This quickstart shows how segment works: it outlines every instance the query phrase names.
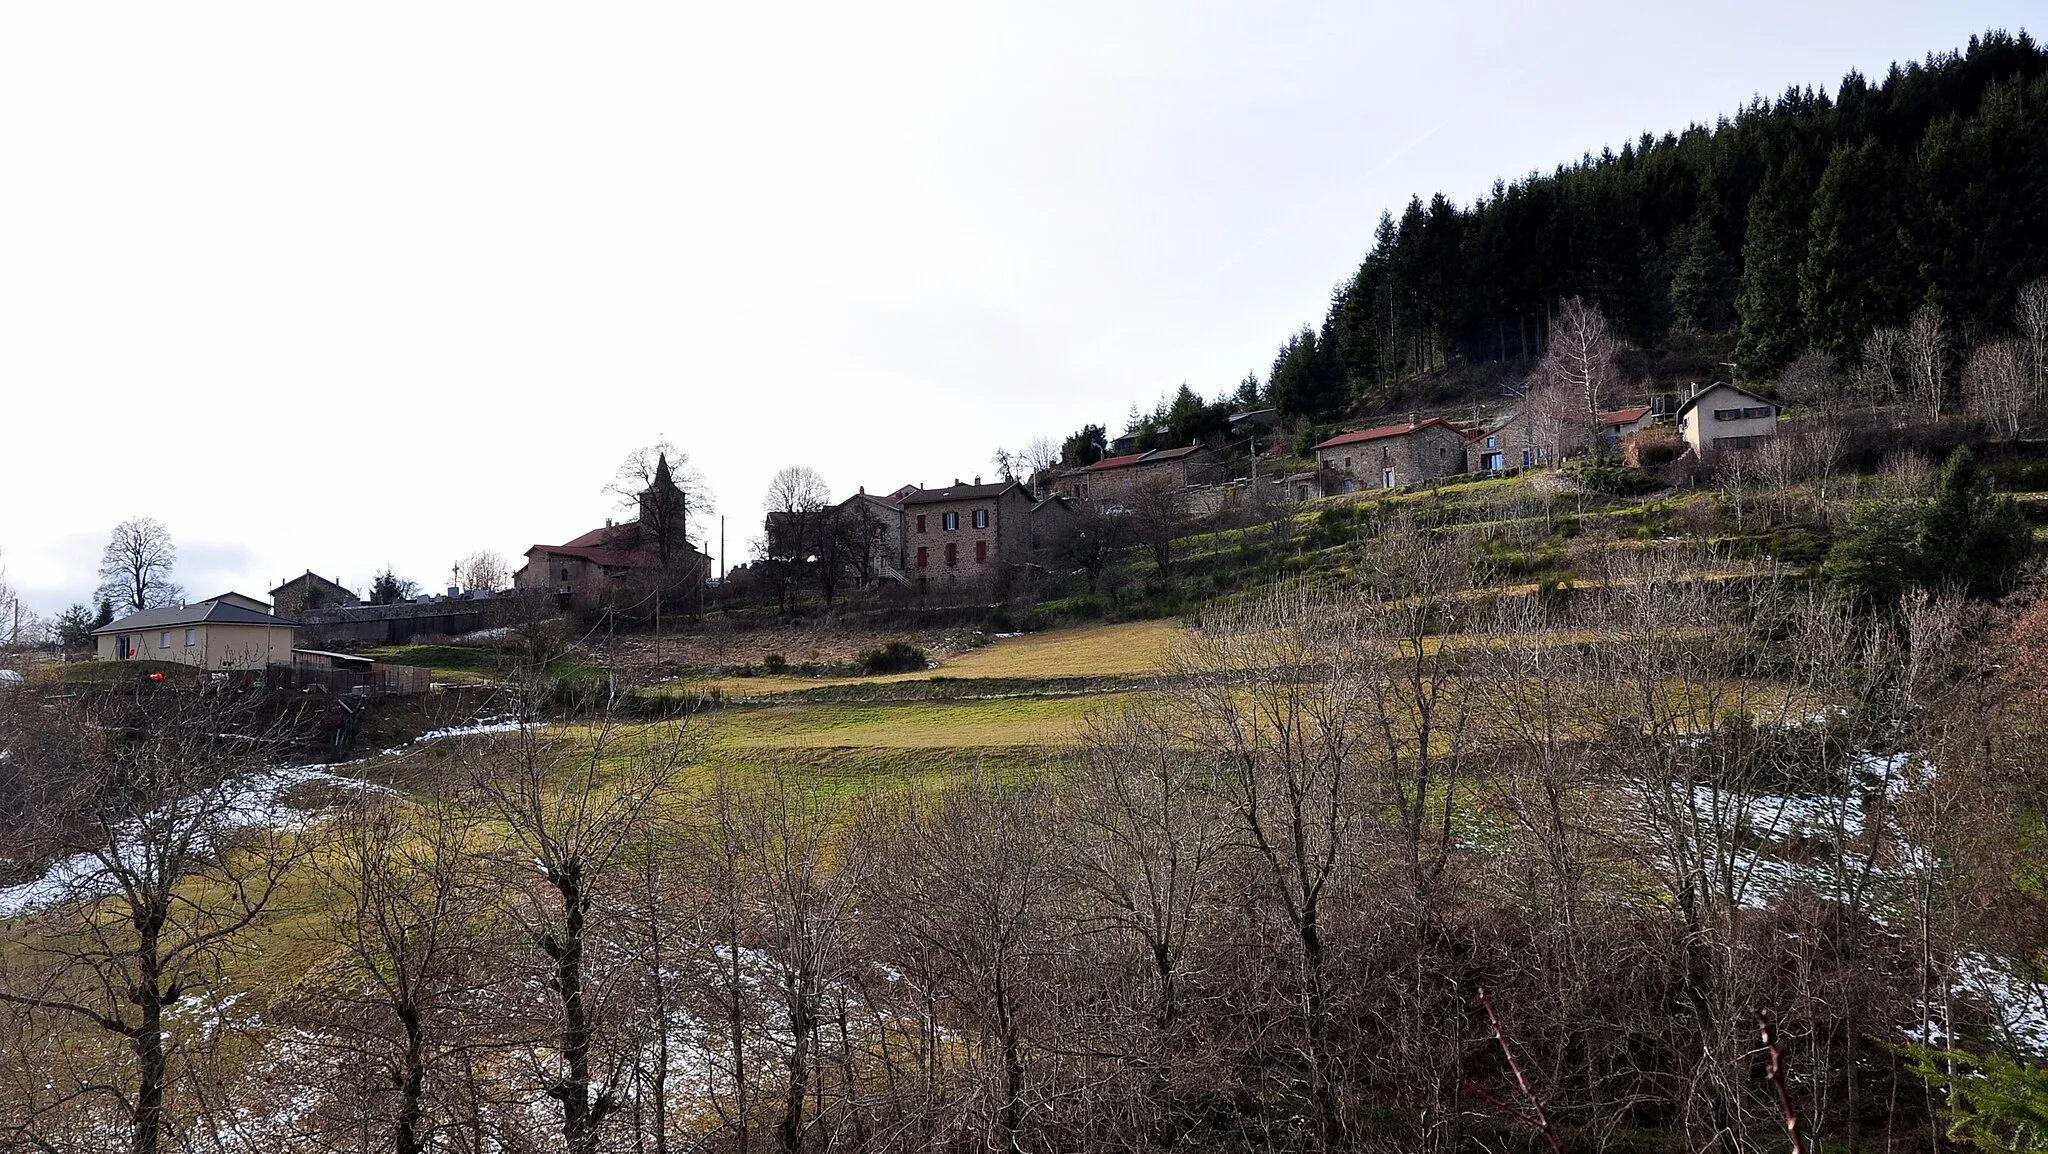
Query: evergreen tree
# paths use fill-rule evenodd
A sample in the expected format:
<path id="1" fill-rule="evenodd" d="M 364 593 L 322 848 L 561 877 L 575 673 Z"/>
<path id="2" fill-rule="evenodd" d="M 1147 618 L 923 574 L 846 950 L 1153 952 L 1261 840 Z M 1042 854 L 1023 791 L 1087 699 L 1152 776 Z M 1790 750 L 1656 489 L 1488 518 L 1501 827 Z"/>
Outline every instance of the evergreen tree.
<path id="1" fill-rule="evenodd" d="M 1715 233 L 1711 219 L 1704 211 L 1696 216 L 1686 235 L 1684 252 L 1674 271 L 1670 293 L 1674 324 L 1685 331 L 1714 332 L 1726 327 L 1734 293 L 1735 279 L 1732 266 Z"/>
<path id="2" fill-rule="evenodd" d="M 102 596 L 99 600 L 97 610 L 93 619 L 92 626 L 95 630 L 112 623 L 114 619 L 114 611 L 111 596 Z"/>
<path id="3" fill-rule="evenodd" d="M 1741 327 L 1736 350 L 1737 366 L 1747 379 L 1768 379 L 1806 347 L 1799 303 L 1800 269 L 1806 243 L 1807 198 L 1798 174 L 1782 167 L 1772 172 L 1750 203 L 1740 290 L 1735 304 Z"/>
<path id="4" fill-rule="evenodd" d="M 1885 150 L 1874 140 L 1857 146 L 1838 149 L 1831 158 L 1815 193 L 1808 233 L 1807 250 L 1799 272 L 1799 306 L 1812 346 L 1841 357 L 1851 355 L 1871 328 L 1900 321 L 1912 305 L 1914 268 L 1906 245 L 1899 204 L 1903 175 Z"/>
<path id="5" fill-rule="evenodd" d="M 1921 582 L 1931 588 L 1952 588 L 1970 597 L 1995 598 L 2010 589 L 2032 547 L 2031 531 L 2013 499 L 1992 493 L 1989 478 L 1982 473 L 1968 447 L 1958 447 L 1944 465 L 1935 494 L 1922 515 L 1916 540 Z"/>
<path id="6" fill-rule="evenodd" d="M 1347 400 L 1334 358 L 1326 353 L 1314 330 L 1305 327 L 1282 347 L 1270 373 L 1269 388 L 1273 404 L 1283 415 L 1304 417 L 1311 420 L 1326 420 L 1341 412 Z"/>

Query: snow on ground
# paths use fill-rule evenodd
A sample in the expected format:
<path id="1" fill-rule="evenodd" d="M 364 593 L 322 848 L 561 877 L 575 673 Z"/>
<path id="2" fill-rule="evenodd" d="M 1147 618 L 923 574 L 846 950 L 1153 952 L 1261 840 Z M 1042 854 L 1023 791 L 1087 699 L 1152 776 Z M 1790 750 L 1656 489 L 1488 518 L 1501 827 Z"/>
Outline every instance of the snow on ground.
<path id="1" fill-rule="evenodd" d="M 318 804 L 306 805 L 305 787 L 319 787 L 326 793 L 390 792 L 383 786 L 337 772 L 429 742 L 451 738 L 514 732 L 528 724 L 514 719 L 489 718 L 468 725 L 436 729 L 368 758 L 335 765 L 280 766 L 258 771 L 227 784 L 228 796 L 204 820 L 209 833 L 255 828 L 300 828 L 328 808 Z M 105 893 L 114 889 L 113 868 L 141 865 L 140 848 L 132 845 L 132 837 L 141 827 L 133 820 L 117 828 L 116 848 L 80 852 L 57 860 L 37 879 L 0 889 L 0 918 L 8 918 L 49 905 L 80 892 Z M 206 799 L 194 797 L 181 806 L 193 811 L 208 807 Z"/>

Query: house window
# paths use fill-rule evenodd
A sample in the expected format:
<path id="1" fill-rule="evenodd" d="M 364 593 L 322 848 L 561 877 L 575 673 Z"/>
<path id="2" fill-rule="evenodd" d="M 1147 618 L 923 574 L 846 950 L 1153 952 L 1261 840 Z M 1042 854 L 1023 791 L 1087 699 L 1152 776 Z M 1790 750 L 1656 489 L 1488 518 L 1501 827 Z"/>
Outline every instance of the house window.
<path id="1" fill-rule="evenodd" d="M 185 629 L 184 644 L 187 648 L 195 645 L 196 641 L 196 629 L 192 628 Z"/>
<path id="2" fill-rule="evenodd" d="M 915 527 L 915 532 L 922 534 L 927 531 L 925 515 L 917 515 Z"/>
<path id="3" fill-rule="evenodd" d="M 1744 411 L 1738 407 L 1734 409 L 1718 409 L 1714 411 L 1714 419 L 1718 421 L 1731 421 L 1741 419 Z"/>
<path id="4" fill-rule="evenodd" d="M 1343 467 L 1348 470 L 1352 468 L 1353 464 L 1353 460 L 1350 456 L 1343 457 Z"/>
<path id="5" fill-rule="evenodd" d="M 947 512 L 942 515 L 942 530 L 948 532 L 957 531 L 959 524 L 958 512 Z"/>
<path id="6" fill-rule="evenodd" d="M 973 527 L 980 529 L 986 529 L 989 525 L 989 511 L 985 509 L 976 509 L 973 513 Z"/>
<path id="7" fill-rule="evenodd" d="M 171 644 L 171 633 L 168 631 L 162 631 L 160 635 L 160 648 L 168 649 Z"/>
<path id="8" fill-rule="evenodd" d="M 1525 448 L 1522 452 L 1522 466 L 1526 468 L 1531 464 L 1531 454 L 1530 450 Z"/>
<path id="9" fill-rule="evenodd" d="M 560 580 L 566 582 L 569 580 L 569 571 L 567 567 L 563 567 L 560 572 Z"/>
<path id="10" fill-rule="evenodd" d="M 948 543 L 946 546 L 946 564 L 949 566 L 956 566 L 958 562 L 958 548 L 956 543 Z"/>
<path id="11" fill-rule="evenodd" d="M 921 546 L 916 549 L 916 566 L 919 568 L 924 568 L 928 566 L 928 547 Z"/>
<path id="12" fill-rule="evenodd" d="M 975 544 L 975 559 L 977 563 L 984 563 L 987 558 L 987 546 L 986 541 L 977 541 Z"/>
<path id="13" fill-rule="evenodd" d="M 1391 488 L 1395 487 L 1395 470 L 1392 468 L 1387 468 L 1383 470 L 1383 487 L 1387 488 Z"/>
<path id="14" fill-rule="evenodd" d="M 1766 405 L 1756 407 L 1745 407 L 1742 411 L 1743 418 L 1750 419 L 1768 418 L 1772 416 L 1772 409 Z"/>
<path id="15" fill-rule="evenodd" d="M 1488 436 L 1486 439 L 1486 447 L 1492 449 L 1497 447 L 1496 441 L 1496 437 L 1492 436 Z"/>

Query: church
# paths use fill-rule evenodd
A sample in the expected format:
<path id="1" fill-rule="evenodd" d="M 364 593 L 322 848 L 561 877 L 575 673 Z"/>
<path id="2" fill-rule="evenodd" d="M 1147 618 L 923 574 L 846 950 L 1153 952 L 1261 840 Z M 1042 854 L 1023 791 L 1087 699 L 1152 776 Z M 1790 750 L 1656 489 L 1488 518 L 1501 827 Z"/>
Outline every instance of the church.
<path id="1" fill-rule="evenodd" d="M 514 576 L 514 586 L 520 591 L 553 595 L 563 609 L 619 611 L 637 615 L 642 601 L 652 603 L 658 595 L 673 597 L 677 591 L 697 589 L 708 574 L 711 559 L 687 538 L 687 495 L 675 484 L 665 454 L 659 458 L 649 486 L 638 495 L 636 519 L 605 524 L 559 545 L 535 544 L 525 552 L 526 563 Z"/>

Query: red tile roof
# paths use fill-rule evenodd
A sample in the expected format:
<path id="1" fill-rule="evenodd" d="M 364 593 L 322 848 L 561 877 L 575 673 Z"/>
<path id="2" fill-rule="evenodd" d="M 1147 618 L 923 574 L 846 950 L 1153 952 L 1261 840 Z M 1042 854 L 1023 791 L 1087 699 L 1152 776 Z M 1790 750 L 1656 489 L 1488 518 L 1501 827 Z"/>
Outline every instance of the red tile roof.
<path id="1" fill-rule="evenodd" d="M 658 552 L 648 548 L 620 548 L 616 545 L 630 529 L 631 523 L 621 525 L 610 525 L 589 531 L 561 545 L 533 545 L 525 553 L 529 560 L 538 553 L 576 557 L 607 568 L 653 568 L 660 564 Z M 698 553 L 694 543 L 685 541 L 682 548 L 693 554 Z"/>
<path id="2" fill-rule="evenodd" d="M 1407 435 L 1431 426 L 1441 426 L 1464 437 L 1464 433 L 1440 418 L 1433 417 L 1417 422 L 1386 426 L 1337 435 L 1314 446 L 1314 450 L 1358 443 L 1390 437 Z"/>
<path id="3" fill-rule="evenodd" d="M 1140 452 L 1105 458 L 1080 470 L 1085 473 L 1104 471 L 1124 467 L 1135 464 L 1146 456 L 1146 453 Z"/>
<path id="4" fill-rule="evenodd" d="M 1604 425 L 1623 425 L 1635 423 L 1651 412 L 1651 406 L 1644 405 L 1603 413 L 1599 416 Z"/>

